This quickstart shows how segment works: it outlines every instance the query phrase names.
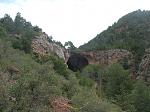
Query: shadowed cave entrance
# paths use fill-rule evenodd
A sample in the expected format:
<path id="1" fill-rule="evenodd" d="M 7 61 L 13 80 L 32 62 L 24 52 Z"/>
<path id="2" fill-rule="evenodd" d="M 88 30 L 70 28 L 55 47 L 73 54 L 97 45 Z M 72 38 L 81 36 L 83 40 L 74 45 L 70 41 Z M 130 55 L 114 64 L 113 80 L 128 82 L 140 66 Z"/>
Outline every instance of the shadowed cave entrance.
<path id="1" fill-rule="evenodd" d="M 72 54 L 69 58 L 67 62 L 68 68 L 75 72 L 79 71 L 77 70 L 81 71 L 85 66 L 89 64 L 87 59 L 83 56 L 79 54 Z"/>

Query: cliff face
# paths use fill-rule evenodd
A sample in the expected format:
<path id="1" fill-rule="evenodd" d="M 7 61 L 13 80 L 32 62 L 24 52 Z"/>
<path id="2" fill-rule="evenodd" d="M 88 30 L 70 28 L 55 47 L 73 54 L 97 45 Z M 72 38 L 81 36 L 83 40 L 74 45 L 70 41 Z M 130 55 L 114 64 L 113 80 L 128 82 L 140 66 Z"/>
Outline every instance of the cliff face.
<path id="1" fill-rule="evenodd" d="M 127 67 L 130 68 L 131 72 L 131 75 L 132 79 L 135 79 L 135 70 L 134 59 L 132 53 L 129 52 L 129 51 L 121 49 L 111 49 L 113 50 L 99 51 L 93 51 L 81 52 L 77 54 L 72 54 L 69 59 L 67 63 L 69 63 L 68 67 L 69 66 L 75 67 L 74 69 L 78 68 L 79 70 L 83 68 L 84 65 L 88 65 L 84 63 L 86 62 L 82 60 L 83 56 L 85 59 L 83 60 L 87 59 L 89 65 L 90 64 L 98 64 L 104 67 L 118 62 L 122 64 L 123 66 L 127 68 Z M 80 60 L 78 62 L 74 62 L 71 60 L 78 60 L 76 59 Z M 81 68 L 78 66 L 79 64 L 81 67 Z"/>
<path id="2" fill-rule="evenodd" d="M 32 48 L 33 52 L 41 56 L 43 56 L 53 54 L 57 55 L 58 57 L 64 60 L 65 60 L 65 54 L 67 54 L 67 53 L 64 48 L 63 48 L 56 44 L 52 42 L 49 42 L 49 38 L 47 34 L 43 33 L 39 36 L 35 36 L 32 41 Z"/>
<path id="3" fill-rule="evenodd" d="M 145 50 L 146 54 L 144 55 L 142 60 L 139 66 L 139 68 L 138 75 L 143 79 L 146 81 L 150 82 L 150 48 Z"/>
<path id="4" fill-rule="evenodd" d="M 130 73 L 135 74 L 135 70 L 133 58 L 132 54 L 129 51 L 121 49 L 111 49 L 113 50 L 101 51 L 96 51 L 80 52 L 79 55 L 85 58 L 88 62 L 88 64 L 98 64 L 103 66 L 107 66 L 111 64 L 119 62 L 125 59 L 126 59 L 128 66 L 130 66 L 132 72 Z M 68 63 L 69 58 L 73 58 L 72 55 L 73 54 L 68 53 L 68 51 L 67 50 L 52 42 L 49 42 L 49 38 L 47 34 L 43 33 L 39 36 L 37 36 L 33 38 L 32 42 L 32 46 L 33 52 L 39 55 L 39 56 L 43 56 L 53 54 L 57 55 L 57 56 L 65 61 L 65 63 Z M 76 66 L 80 69 L 81 68 L 77 65 L 83 65 L 81 60 L 79 61 L 76 60 L 75 62 L 69 62 L 72 66 Z M 79 64 L 74 65 L 74 63 L 78 63 Z M 136 76 L 134 75 L 133 75 L 131 76 Z M 75 60 L 74 58 L 73 60 Z"/>
<path id="5" fill-rule="evenodd" d="M 114 50 L 101 51 L 97 51 L 81 52 L 80 54 L 87 58 L 90 65 L 91 64 L 96 64 L 105 65 L 109 65 L 117 62 L 125 58 L 129 59 L 129 61 L 132 57 L 132 55 L 129 51 L 120 49 L 112 49 Z"/>

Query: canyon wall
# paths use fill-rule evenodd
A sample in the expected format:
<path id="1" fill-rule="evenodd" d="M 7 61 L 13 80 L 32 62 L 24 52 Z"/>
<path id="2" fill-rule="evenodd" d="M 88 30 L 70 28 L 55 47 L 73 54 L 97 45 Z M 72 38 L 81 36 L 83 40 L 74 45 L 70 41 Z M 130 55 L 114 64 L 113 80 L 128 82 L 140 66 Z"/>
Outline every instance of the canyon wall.
<path id="1" fill-rule="evenodd" d="M 138 74 L 140 77 L 141 78 L 148 82 L 150 82 L 150 48 L 145 50 L 145 54 L 142 59 L 141 64 L 140 62 Z"/>

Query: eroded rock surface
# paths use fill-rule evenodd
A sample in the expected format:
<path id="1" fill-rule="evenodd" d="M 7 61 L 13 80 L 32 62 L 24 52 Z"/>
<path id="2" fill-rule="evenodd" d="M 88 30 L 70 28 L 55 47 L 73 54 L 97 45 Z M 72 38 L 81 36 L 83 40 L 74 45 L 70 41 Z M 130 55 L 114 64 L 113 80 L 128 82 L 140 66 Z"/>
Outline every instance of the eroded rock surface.
<path id="1" fill-rule="evenodd" d="M 150 82 L 150 48 L 145 50 L 146 54 L 144 55 L 142 60 L 139 66 L 139 68 L 138 75 L 143 79 L 146 81 Z"/>
<path id="2" fill-rule="evenodd" d="M 130 67 L 131 73 L 131 78 L 134 79 L 136 78 L 135 66 L 134 59 L 132 53 L 129 52 L 129 51 L 121 49 L 111 49 L 113 50 L 99 51 L 93 51 L 81 52 L 77 54 L 71 54 L 71 55 L 67 63 L 68 67 L 72 70 L 74 71 L 81 70 L 82 70 L 82 68 L 89 64 L 96 64 L 100 65 L 104 67 L 119 62 L 121 62 L 122 60 L 123 64 L 127 64 L 124 66 L 128 66 L 129 67 L 128 70 Z"/>
<path id="3" fill-rule="evenodd" d="M 43 33 L 41 34 L 39 35 L 41 36 L 35 36 L 32 41 L 32 46 L 33 52 L 41 56 L 49 55 L 51 54 L 55 54 L 60 58 L 64 59 L 65 61 L 65 51 L 66 53 L 65 49 L 54 43 L 49 41 L 49 38 L 47 34 Z"/>
<path id="4" fill-rule="evenodd" d="M 114 50 L 99 51 L 82 52 L 80 54 L 87 58 L 90 65 L 91 64 L 97 64 L 104 65 L 108 65 L 118 62 L 120 60 L 125 58 L 130 59 L 132 58 L 132 55 L 129 51 L 121 49 L 112 49 Z"/>
<path id="5" fill-rule="evenodd" d="M 69 102 L 71 101 L 62 97 L 57 97 L 59 98 L 55 98 L 51 103 L 52 109 L 53 107 L 54 112 L 71 112 L 69 108 L 70 108 Z"/>

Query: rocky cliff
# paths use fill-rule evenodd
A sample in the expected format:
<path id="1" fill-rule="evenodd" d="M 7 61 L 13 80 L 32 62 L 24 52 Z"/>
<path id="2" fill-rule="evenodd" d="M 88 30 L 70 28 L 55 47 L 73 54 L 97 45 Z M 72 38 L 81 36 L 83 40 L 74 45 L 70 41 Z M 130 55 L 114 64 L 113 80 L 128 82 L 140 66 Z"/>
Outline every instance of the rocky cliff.
<path id="1" fill-rule="evenodd" d="M 138 75 L 143 79 L 146 81 L 150 82 L 150 48 L 145 50 L 145 55 L 144 55 L 142 60 L 139 66 L 139 68 Z"/>
<path id="2" fill-rule="evenodd" d="M 81 52 L 80 54 L 87 58 L 90 65 L 91 64 L 96 64 L 105 65 L 109 65 L 117 62 L 125 58 L 129 59 L 130 60 L 132 59 L 132 55 L 129 51 L 121 49 L 113 49 L 111 50 L 101 51 L 97 51 Z"/>
<path id="3" fill-rule="evenodd" d="M 95 51 L 91 51 L 83 52 L 72 54 L 71 55 L 67 63 L 68 64 L 70 65 L 67 65 L 73 69 L 71 70 L 78 70 L 76 69 L 80 70 L 81 69 L 88 64 L 98 64 L 104 67 L 108 67 L 106 66 L 116 63 L 120 62 L 118 63 L 121 63 L 124 67 L 126 69 L 130 69 L 131 71 L 132 80 L 133 79 L 135 79 L 135 66 L 134 59 L 132 53 L 129 52 L 129 51 L 121 49 L 111 49 L 113 50 L 109 50 L 103 51 L 104 50 Z M 73 62 L 77 60 L 78 60 L 78 62 Z M 87 59 L 87 63 L 86 61 Z"/>
<path id="4" fill-rule="evenodd" d="M 35 36 L 32 41 L 32 48 L 33 52 L 41 56 L 49 55 L 52 54 L 56 55 L 60 58 L 64 60 L 68 57 L 66 57 L 67 55 L 67 51 L 65 49 L 54 43 L 49 41 L 50 40 L 47 34 L 43 33 L 42 32 L 39 36 Z"/>
<path id="5" fill-rule="evenodd" d="M 125 60 L 127 65 L 129 66 L 132 72 L 132 74 L 135 74 L 135 70 L 133 57 L 131 53 L 129 51 L 121 49 L 111 49 L 113 50 L 108 50 L 104 51 L 104 50 L 81 52 L 77 54 L 81 55 L 77 57 L 79 58 L 81 56 L 85 58 L 88 62 L 88 64 L 97 64 L 104 66 L 107 66 L 114 63 L 120 62 Z M 67 63 L 69 58 L 71 57 L 72 58 L 76 56 L 70 57 L 74 54 L 67 53 L 69 52 L 64 48 L 50 41 L 48 35 L 44 33 L 41 33 L 39 36 L 35 36 L 32 41 L 32 46 L 33 52 L 39 55 L 40 56 L 50 55 L 52 54 L 56 55 L 60 58 L 62 59 Z M 69 62 L 69 63 L 73 64 L 72 66 L 76 66 L 79 68 L 78 65 L 83 65 L 82 62 Z M 74 63 L 78 63 L 75 65 L 74 65 Z M 83 64 L 86 65 L 88 65 L 87 64 Z M 131 75 L 134 76 L 136 75 Z M 79 60 L 81 61 L 81 59 Z"/>

